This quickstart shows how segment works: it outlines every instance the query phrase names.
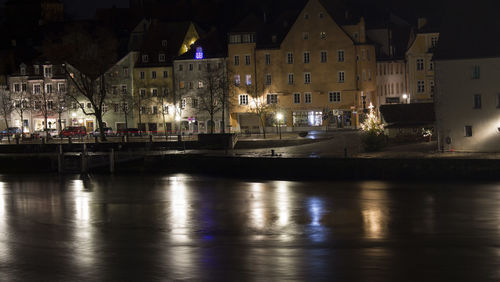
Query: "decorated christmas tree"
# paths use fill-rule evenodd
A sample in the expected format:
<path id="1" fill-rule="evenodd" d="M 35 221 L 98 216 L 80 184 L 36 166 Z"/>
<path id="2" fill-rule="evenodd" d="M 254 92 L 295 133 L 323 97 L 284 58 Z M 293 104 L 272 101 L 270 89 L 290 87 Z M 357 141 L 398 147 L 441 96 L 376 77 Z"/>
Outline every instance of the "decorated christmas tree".
<path id="1" fill-rule="evenodd" d="M 361 125 L 362 130 L 369 134 L 380 135 L 384 133 L 384 127 L 377 115 L 376 115 L 374 110 L 373 109 L 374 107 L 371 102 L 369 108 L 370 109 L 369 113 L 366 119 Z"/>

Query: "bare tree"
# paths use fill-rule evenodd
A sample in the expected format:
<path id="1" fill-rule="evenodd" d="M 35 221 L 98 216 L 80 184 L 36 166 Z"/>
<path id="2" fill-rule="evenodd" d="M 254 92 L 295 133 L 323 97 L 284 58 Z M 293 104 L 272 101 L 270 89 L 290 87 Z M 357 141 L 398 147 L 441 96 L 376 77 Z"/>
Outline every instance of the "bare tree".
<path id="1" fill-rule="evenodd" d="M 14 110 L 14 102 L 12 98 L 12 91 L 8 90 L 6 86 L 2 86 L 0 89 L 0 114 L 1 114 L 6 126 L 8 132 L 9 125 L 9 121 Z M 7 134 L 8 140 L 9 144 L 11 140 L 10 138 L 10 134 Z"/>
<path id="2" fill-rule="evenodd" d="M 66 88 L 62 89 L 58 89 L 55 96 L 55 100 L 54 111 L 57 113 L 58 117 L 58 121 L 59 129 L 61 132 L 62 128 L 62 117 L 63 113 L 67 112 L 69 108 L 70 104 L 66 91 Z"/>
<path id="3" fill-rule="evenodd" d="M 35 94 L 30 91 L 18 91 L 20 92 L 16 92 L 16 94 L 14 98 L 14 108 L 15 112 L 19 115 L 21 122 L 21 135 L 23 139 L 24 137 L 24 119 L 25 115 L 28 111 L 28 114 L 32 109 L 33 95 Z M 40 91 L 40 85 L 38 85 L 38 87 L 33 91 Z"/>
<path id="4" fill-rule="evenodd" d="M 65 31 L 65 33 L 60 40 L 55 40 L 45 45 L 44 52 L 51 58 L 57 58 L 59 61 L 68 62 L 63 64 L 63 68 L 71 85 L 67 92 L 68 98 L 72 101 L 76 103 L 85 115 L 95 116 L 99 128 L 103 128 L 103 118 L 106 102 L 110 101 L 111 86 L 107 79 L 106 74 L 110 67 L 116 63 L 118 42 L 110 30 L 100 27 L 90 25 L 86 26 L 79 25 L 75 25 Z M 101 140 L 106 140 L 105 133 L 101 130 L 100 134 Z M 85 106 L 90 103 L 90 107 Z"/>
<path id="5" fill-rule="evenodd" d="M 222 111 L 222 119 L 224 122 L 224 112 L 226 89 L 225 90 L 226 82 L 225 69 L 222 64 L 218 64 L 213 66 L 211 64 L 207 64 L 207 69 L 202 79 L 206 85 L 204 87 L 205 91 L 202 91 L 198 97 L 200 101 L 198 111 L 207 113 L 210 118 L 210 122 L 209 129 L 211 134 L 215 133 L 214 132 L 214 124 L 215 126 L 214 118 L 215 114 Z"/>
<path id="6" fill-rule="evenodd" d="M 125 123 L 125 128 L 128 128 L 129 118 L 133 111 L 133 105 L 134 103 L 132 95 L 125 89 L 118 89 L 117 87 L 113 86 L 113 90 L 112 91 L 113 95 L 113 99 L 115 103 L 115 107 L 124 115 Z M 128 131 L 124 131 L 127 133 L 125 133 L 128 137 Z"/>

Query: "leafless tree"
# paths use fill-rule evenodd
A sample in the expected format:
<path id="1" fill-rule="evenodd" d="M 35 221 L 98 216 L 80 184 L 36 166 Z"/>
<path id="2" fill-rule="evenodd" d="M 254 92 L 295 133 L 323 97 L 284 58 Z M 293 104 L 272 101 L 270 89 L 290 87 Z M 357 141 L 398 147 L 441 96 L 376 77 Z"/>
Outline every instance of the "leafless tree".
<path id="1" fill-rule="evenodd" d="M 15 112 L 19 115 L 21 122 L 21 135 L 24 139 L 24 119 L 25 115 L 28 111 L 28 113 L 32 110 L 33 96 L 35 94 L 30 91 L 20 91 L 15 93 L 14 100 L 14 108 Z"/>
<path id="2" fill-rule="evenodd" d="M 60 61 L 65 62 L 63 68 L 70 83 L 67 93 L 70 100 L 76 103 L 85 115 L 95 116 L 99 128 L 103 128 L 103 116 L 106 104 L 110 100 L 111 86 L 107 78 L 106 73 L 112 65 L 116 64 L 118 42 L 112 32 L 106 28 L 89 25 L 75 25 L 67 29 L 60 40 L 55 40 L 46 44 L 45 53 L 51 58 L 56 58 Z M 102 140 L 106 140 L 105 133 L 101 129 L 100 136 Z M 90 102 L 90 108 L 85 107 Z"/>
<path id="3" fill-rule="evenodd" d="M 202 78 L 202 79 L 205 84 L 203 90 L 198 97 L 200 101 L 198 109 L 199 112 L 203 112 L 208 114 L 210 118 L 210 122 L 209 129 L 211 134 L 215 133 L 214 132 L 214 124 L 215 126 L 214 118 L 215 114 L 222 111 L 222 119 L 224 122 L 224 108 L 227 104 L 226 101 L 225 96 L 227 92 L 226 89 L 226 75 L 224 66 L 221 64 L 207 64 L 207 69 Z"/>
<path id="4" fill-rule="evenodd" d="M 6 126 L 6 127 L 8 131 L 9 125 L 9 121 L 14 110 L 14 102 L 12 98 L 12 91 L 8 90 L 6 86 L 2 86 L 0 89 L 0 114 L 1 114 Z M 7 134 L 8 140 L 9 144 L 11 140 L 10 138 L 10 134 Z"/>

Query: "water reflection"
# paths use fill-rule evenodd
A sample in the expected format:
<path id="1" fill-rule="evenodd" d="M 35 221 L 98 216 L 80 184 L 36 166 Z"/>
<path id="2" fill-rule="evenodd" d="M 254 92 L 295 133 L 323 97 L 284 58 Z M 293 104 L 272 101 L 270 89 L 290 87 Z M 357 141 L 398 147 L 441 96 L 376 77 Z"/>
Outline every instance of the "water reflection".
<path id="1" fill-rule="evenodd" d="M 257 229 L 263 229 L 266 223 L 265 220 L 265 205 L 263 197 L 263 183 L 251 183 L 250 209 L 250 216 L 251 226 Z"/>
<path id="2" fill-rule="evenodd" d="M 309 236 L 310 240 L 317 243 L 322 242 L 326 239 L 326 234 L 327 230 L 325 226 L 323 226 L 321 220 L 324 213 L 324 204 L 322 199 L 318 197 L 310 197 L 307 202 L 307 208 L 311 220 L 309 226 Z"/>
<path id="3" fill-rule="evenodd" d="M 90 198 L 92 194 L 90 191 L 90 184 L 81 179 L 76 179 L 71 181 L 69 190 L 73 191 L 75 224 L 74 235 L 75 239 L 74 244 L 74 253 L 73 257 L 76 261 L 77 267 L 88 269 L 92 267 L 95 262 L 94 258 L 96 249 L 95 242 L 95 231 L 93 226 L 91 223 L 91 202 Z"/>
<path id="4" fill-rule="evenodd" d="M 275 204 L 276 202 L 277 215 L 278 219 L 277 220 L 278 225 L 282 227 L 288 225 L 290 220 L 290 207 L 291 197 L 290 193 L 289 182 L 281 181 L 277 183 L 276 195 L 276 199 Z"/>
<path id="5" fill-rule="evenodd" d="M 387 193 L 387 186 L 386 182 L 369 181 L 361 183 L 362 190 L 361 193 L 361 211 L 363 218 L 363 225 L 365 236 L 374 239 L 381 239 L 385 237 L 387 230 L 386 230 L 389 217 L 388 205 L 389 201 Z"/>
<path id="6" fill-rule="evenodd" d="M 189 195 L 185 183 L 186 179 L 180 176 L 173 176 L 168 179 L 169 183 L 168 188 L 168 198 L 170 203 L 169 207 L 169 223 L 168 221 L 171 237 L 174 243 L 182 243 L 189 242 L 188 227 L 188 217 L 189 199 Z"/>

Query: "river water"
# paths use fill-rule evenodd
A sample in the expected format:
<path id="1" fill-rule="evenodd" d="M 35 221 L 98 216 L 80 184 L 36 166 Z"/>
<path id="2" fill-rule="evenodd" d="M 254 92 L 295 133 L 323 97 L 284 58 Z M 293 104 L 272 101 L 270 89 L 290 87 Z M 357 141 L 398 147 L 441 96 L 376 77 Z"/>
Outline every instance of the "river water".
<path id="1" fill-rule="evenodd" d="M 165 281 L 176 280 L 199 281 L 275 281 L 279 280 L 328 281 L 492 281 L 500 279 L 500 183 L 417 183 L 366 181 L 350 182 L 302 182 L 220 179 L 194 175 L 177 174 L 171 175 L 66 176 L 42 175 L 36 176 L 0 175 L 0 281 Z"/>

